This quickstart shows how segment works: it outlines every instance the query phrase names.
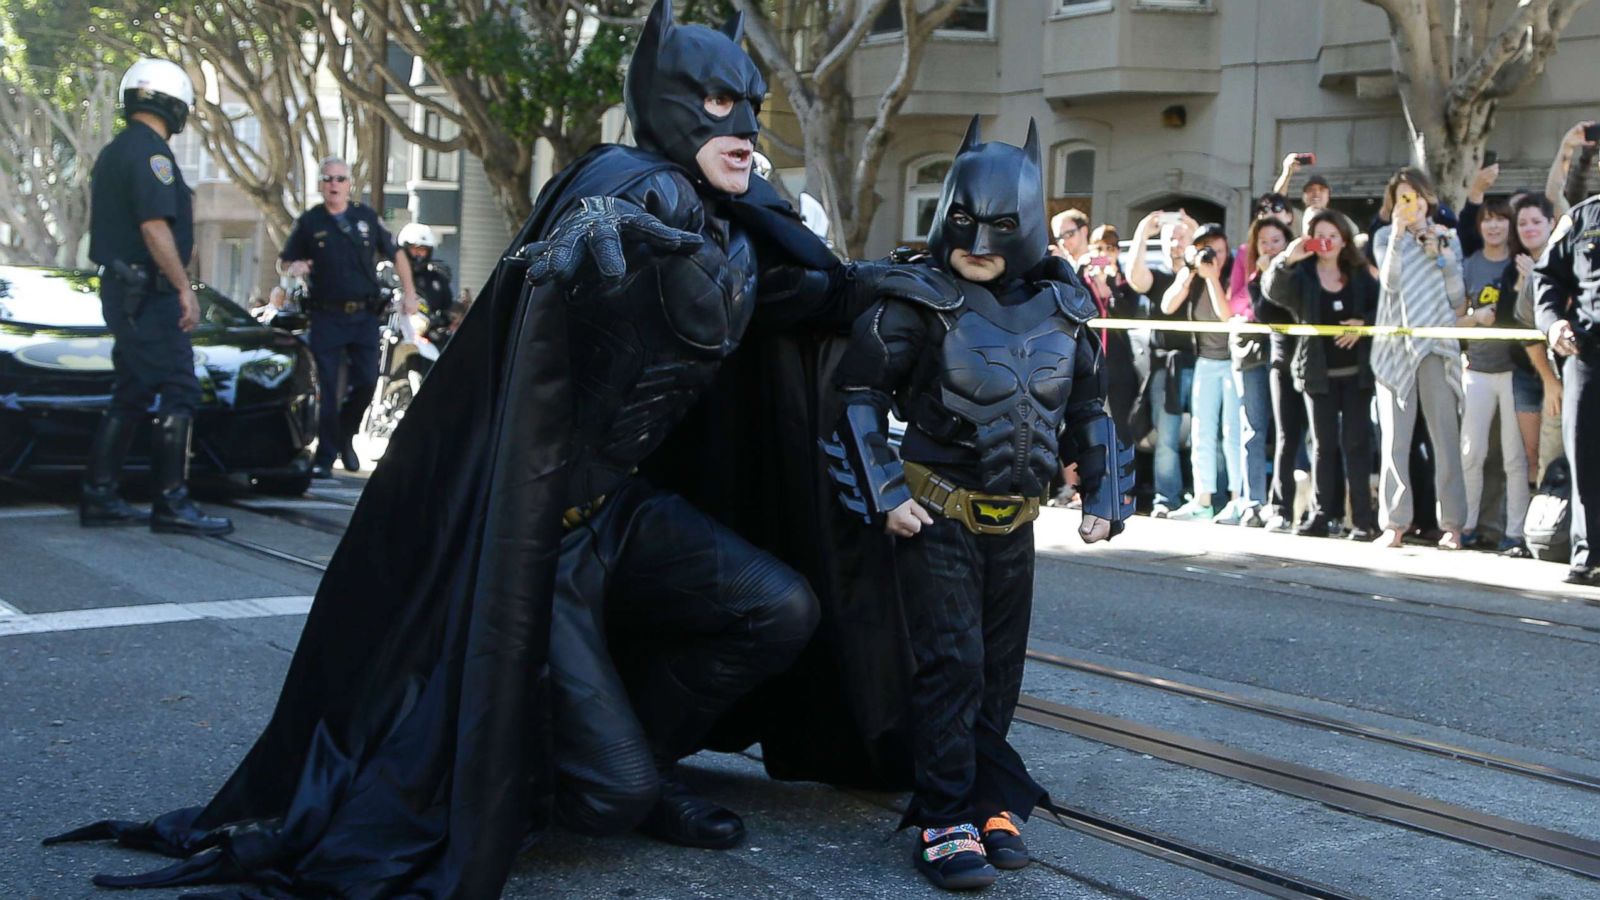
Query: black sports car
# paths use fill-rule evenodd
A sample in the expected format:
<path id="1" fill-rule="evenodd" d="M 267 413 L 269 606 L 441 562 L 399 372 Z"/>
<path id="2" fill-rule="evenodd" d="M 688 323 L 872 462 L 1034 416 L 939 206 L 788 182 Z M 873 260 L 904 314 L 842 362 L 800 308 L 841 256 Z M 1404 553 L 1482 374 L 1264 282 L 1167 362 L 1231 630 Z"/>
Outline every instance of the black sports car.
<path id="1" fill-rule="evenodd" d="M 74 270 L 0 265 L 0 474 L 82 468 L 98 418 L 109 402 L 112 384 L 112 336 L 103 321 L 96 273 Z M 259 324 L 240 306 L 207 286 L 195 284 L 202 320 L 191 334 L 203 400 L 195 422 L 192 469 L 195 474 L 240 474 L 252 476 L 258 489 L 272 493 L 302 493 L 310 484 L 311 455 L 308 447 L 316 434 L 316 399 L 310 350 L 287 330 L 289 320 L 270 327 Z M 147 469 L 148 435 L 136 438 L 127 468 Z"/>

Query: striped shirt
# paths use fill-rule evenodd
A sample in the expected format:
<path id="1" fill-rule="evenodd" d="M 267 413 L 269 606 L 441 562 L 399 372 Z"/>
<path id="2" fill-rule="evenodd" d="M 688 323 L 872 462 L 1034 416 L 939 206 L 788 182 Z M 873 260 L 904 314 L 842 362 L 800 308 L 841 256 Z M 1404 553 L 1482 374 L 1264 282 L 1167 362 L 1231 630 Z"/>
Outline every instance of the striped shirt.
<path id="1" fill-rule="evenodd" d="M 1456 309 L 1465 301 L 1460 259 L 1460 245 L 1453 230 L 1446 232 L 1451 252 L 1442 268 L 1436 259 L 1428 257 L 1420 242 L 1404 234 L 1397 241 L 1394 254 L 1390 253 L 1391 226 L 1383 226 L 1372 239 L 1380 272 L 1380 293 L 1375 325 L 1415 327 L 1454 327 L 1457 323 Z M 1427 354 L 1443 356 L 1452 385 L 1460 396 L 1460 345 L 1456 339 L 1420 339 L 1409 336 L 1375 336 L 1371 357 L 1375 380 L 1393 393 L 1402 407 L 1415 386 L 1416 372 Z"/>

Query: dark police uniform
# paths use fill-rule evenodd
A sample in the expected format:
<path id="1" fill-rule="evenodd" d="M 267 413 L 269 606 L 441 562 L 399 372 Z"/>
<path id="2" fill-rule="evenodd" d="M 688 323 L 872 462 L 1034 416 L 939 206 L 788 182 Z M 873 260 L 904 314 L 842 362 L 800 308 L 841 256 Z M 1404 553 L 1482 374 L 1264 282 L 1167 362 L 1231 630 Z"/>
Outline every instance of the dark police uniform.
<path id="1" fill-rule="evenodd" d="M 317 465 L 328 466 L 355 431 L 376 387 L 379 358 L 379 284 L 376 268 L 378 261 L 393 258 L 399 248 L 372 208 L 352 201 L 341 217 L 335 217 L 321 203 L 299 217 L 280 254 L 281 261 L 311 260 L 305 304 L 310 318 L 309 344 L 316 362 L 320 392 Z"/>
<path id="2" fill-rule="evenodd" d="M 1579 352 L 1562 362 L 1564 390 L 1562 417 L 1563 443 L 1574 480 L 1571 498 L 1572 525 L 1571 538 L 1573 575 L 1593 581 L 1600 554 L 1592 551 L 1588 538 L 1600 533 L 1600 197 L 1592 197 L 1574 207 L 1560 222 L 1532 276 L 1537 328 L 1547 335 L 1558 319 L 1570 322 Z"/>
<path id="3" fill-rule="evenodd" d="M 179 327 L 181 312 L 177 288 L 158 272 L 140 229 L 142 222 L 159 219 L 168 221 L 182 262 L 187 266 L 193 247 L 192 195 L 165 140 L 149 126 L 134 119 L 111 141 L 96 161 L 91 178 L 90 259 L 102 267 L 100 290 L 104 318 L 115 338 L 113 357 L 115 377 L 112 400 L 112 412 L 133 415 L 156 413 L 193 414 L 201 399 L 190 336 Z M 117 273 L 127 266 L 139 276 L 131 284 Z"/>

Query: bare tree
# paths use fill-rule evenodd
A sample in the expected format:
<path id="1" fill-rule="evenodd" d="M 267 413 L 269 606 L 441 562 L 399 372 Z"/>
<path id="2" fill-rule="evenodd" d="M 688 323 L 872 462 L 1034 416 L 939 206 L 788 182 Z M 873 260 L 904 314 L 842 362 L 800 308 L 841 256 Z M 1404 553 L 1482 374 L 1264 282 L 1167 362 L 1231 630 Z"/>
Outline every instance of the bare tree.
<path id="1" fill-rule="evenodd" d="M 1394 52 L 1394 77 L 1412 136 L 1411 160 L 1429 171 L 1447 202 L 1459 206 L 1478 167 L 1498 104 L 1536 78 L 1556 51 L 1560 34 L 1587 0 L 1518 0 L 1514 5 L 1487 0 L 1361 0 L 1382 10 L 1387 15 Z"/>
<path id="2" fill-rule="evenodd" d="M 316 90 L 317 75 L 327 60 L 327 50 L 305 24 L 299 9 L 284 0 L 205 0 L 196 4 L 134 17 L 135 30 L 122 36 L 109 29 L 104 39 L 133 48 L 153 49 L 182 64 L 193 80 L 196 94 L 194 124 L 214 160 L 263 215 L 271 242 L 282 245 L 304 205 L 305 174 L 316 160 L 339 150 L 342 127 L 359 126 L 362 122 L 343 123 L 343 109 L 324 110 Z M 368 153 L 356 154 L 360 166 L 369 164 Z"/>
<path id="3" fill-rule="evenodd" d="M 853 256 L 862 252 L 872 220 L 883 200 L 875 187 L 892 124 L 914 86 L 922 58 L 933 32 L 955 13 L 962 0 L 793 0 L 780 4 L 774 19 L 763 18 L 759 0 L 733 0 L 733 5 L 746 14 L 746 31 L 754 55 L 783 91 L 801 126 L 807 190 L 818 197 L 831 215 L 830 238 Z M 874 114 L 857 141 L 852 140 L 852 98 L 846 78 L 849 58 L 892 2 L 897 5 L 903 29 L 899 67 L 879 98 Z"/>
<path id="4" fill-rule="evenodd" d="M 0 221 L 12 228 L 13 243 L 0 247 L 0 253 L 8 262 L 73 266 L 89 223 L 89 176 L 98 154 L 111 139 L 115 127 L 117 75 L 104 71 L 69 70 L 64 81 L 71 89 L 59 92 L 53 85 L 38 83 L 9 52 L 0 58 L 0 173 Z"/>
<path id="5" fill-rule="evenodd" d="M 402 140 L 436 152 L 465 151 L 480 159 L 502 212 L 516 225 L 532 210 L 531 185 L 536 140 L 547 139 L 559 168 L 600 139 L 600 115 L 621 101 L 622 69 L 633 35 L 622 27 L 635 23 L 644 0 L 605 0 L 582 4 L 567 0 L 462 0 L 448 4 L 426 0 L 289 0 L 311 15 L 325 45 L 343 48 L 344 56 L 329 67 L 347 99 L 382 119 Z M 394 72 L 387 64 L 390 41 L 411 55 L 427 60 L 429 73 L 442 92 L 412 84 L 411 72 Z M 435 115 L 446 126 L 431 134 L 414 126 L 415 119 L 389 105 L 391 94 Z"/>

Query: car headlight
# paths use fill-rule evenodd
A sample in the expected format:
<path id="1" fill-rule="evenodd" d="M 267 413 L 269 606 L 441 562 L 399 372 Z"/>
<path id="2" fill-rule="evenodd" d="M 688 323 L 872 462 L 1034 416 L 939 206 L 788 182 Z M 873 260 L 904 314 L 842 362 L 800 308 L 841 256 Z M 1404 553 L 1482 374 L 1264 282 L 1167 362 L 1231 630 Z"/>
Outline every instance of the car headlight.
<path id="1" fill-rule="evenodd" d="M 292 357 L 274 353 L 244 362 L 239 376 L 264 388 L 273 389 L 284 383 L 294 371 L 295 362 Z"/>

